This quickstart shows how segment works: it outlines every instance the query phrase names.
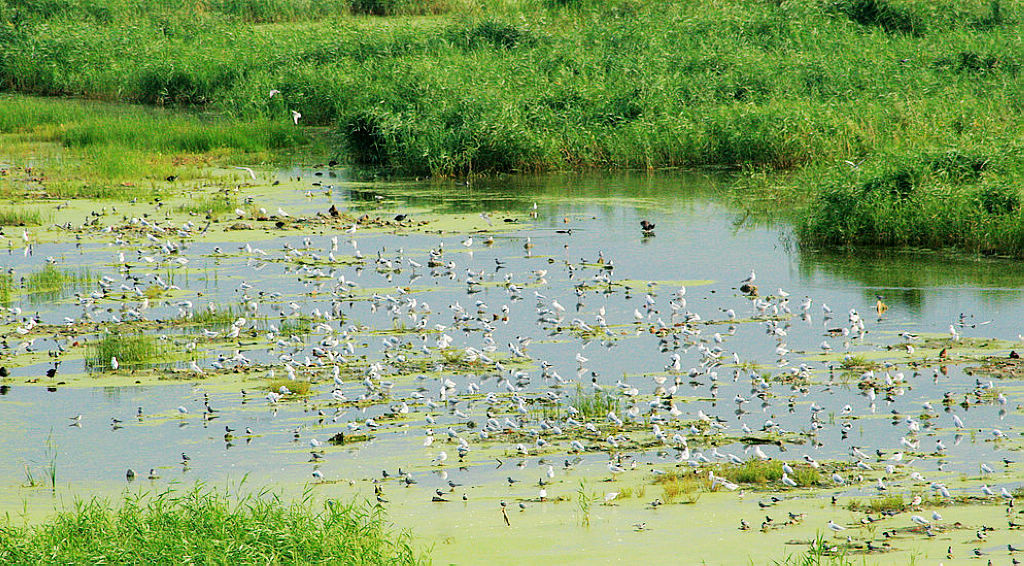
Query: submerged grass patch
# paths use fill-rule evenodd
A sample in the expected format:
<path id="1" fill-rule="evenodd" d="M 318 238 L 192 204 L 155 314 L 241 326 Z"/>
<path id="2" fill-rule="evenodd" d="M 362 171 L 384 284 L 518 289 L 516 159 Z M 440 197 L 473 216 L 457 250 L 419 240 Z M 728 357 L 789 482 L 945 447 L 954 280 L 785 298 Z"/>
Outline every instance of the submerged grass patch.
<path id="1" fill-rule="evenodd" d="M 411 548 L 405 536 L 389 532 L 377 510 L 355 504 L 329 503 L 320 508 L 307 498 L 289 505 L 272 495 L 232 497 L 198 487 L 184 493 L 164 492 L 153 496 L 127 497 L 116 506 L 102 500 L 77 501 L 72 508 L 37 526 L 17 526 L 10 523 L 0 524 L 0 561 L 7 563 L 165 563 L 172 557 L 185 557 L 197 563 L 246 564 L 302 563 L 363 564 L 417 564 L 422 561 Z"/>

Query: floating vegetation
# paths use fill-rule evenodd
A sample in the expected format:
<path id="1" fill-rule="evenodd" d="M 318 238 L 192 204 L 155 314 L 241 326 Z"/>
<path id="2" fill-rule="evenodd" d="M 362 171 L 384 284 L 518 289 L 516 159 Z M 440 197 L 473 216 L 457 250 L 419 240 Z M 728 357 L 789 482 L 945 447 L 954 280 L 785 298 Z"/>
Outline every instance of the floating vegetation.
<path id="1" fill-rule="evenodd" d="M 127 334 L 120 334 L 108 333 L 89 345 L 86 356 L 86 370 L 92 372 L 113 370 L 112 364 L 115 358 L 120 369 L 136 369 L 149 366 L 166 361 L 169 352 L 166 347 L 151 335 L 141 333 Z"/>
<path id="2" fill-rule="evenodd" d="M 24 280 L 25 290 L 30 302 L 34 304 L 56 300 L 68 296 L 71 292 L 91 284 L 94 279 L 89 269 L 83 268 L 76 270 L 58 268 L 52 264 L 48 263 L 40 270 L 32 273 Z"/>

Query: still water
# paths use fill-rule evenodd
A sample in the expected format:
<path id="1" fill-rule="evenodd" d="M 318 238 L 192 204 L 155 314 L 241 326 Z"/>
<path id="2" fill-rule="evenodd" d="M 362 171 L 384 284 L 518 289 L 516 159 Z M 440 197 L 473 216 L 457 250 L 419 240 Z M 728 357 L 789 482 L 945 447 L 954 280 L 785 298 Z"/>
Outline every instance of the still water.
<path id="1" fill-rule="evenodd" d="M 18 282 L 51 262 L 89 276 L 54 295 L 16 294 L 5 327 L 4 363 L 11 371 L 0 399 L 0 424 L 8 433 L 0 462 L 0 509 L 33 519 L 82 497 L 192 485 L 267 487 L 289 495 L 310 487 L 325 498 L 373 500 L 372 480 L 382 481 L 388 516 L 439 562 L 558 563 L 592 560 L 675 562 L 679 534 L 691 539 L 687 557 L 712 563 L 761 562 L 803 550 L 785 543 L 827 532 L 827 520 L 856 522 L 843 500 L 876 497 L 879 478 L 908 499 L 941 480 L 957 493 L 977 493 L 980 462 L 997 470 L 983 481 L 994 488 L 1019 488 L 1022 468 L 1016 461 L 1024 393 L 1020 380 L 983 378 L 964 371 L 981 363 L 938 360 L 941 347 L 958 356 L 1005 356 L 1017 339 L 1024 310 L 1024 269 L 1019 263 L 924 252 L 824 252 L 799 249 L 785 215 L 753 218 L 714 178 L 688 175 L 551 176 L 443 184 L 367 184 L 307 171 L 287 171 L 243 191 L 272 214 L 280 207 L 290 220 L 325 215 L 331 203 L 352 218 L 409 216 L 402 226 L 301 223 L 232 233 L 228 217 L 201 232 L 204 221 L 153 203 L 139 203 L 109 215 L 79 238 L 42 238 L 29 255 L 12 243 L 4 260 Z M 807 461 L 838 462 L 842 485 L 822 473 L 821 486 L 785 497 L 779 508 L 807 516 L 793 528 L 755 532 L 777 483 L 702 494 L 696 504 L 667 504 L 654 478 L 666 471 L 705 471 L 735 461 L 754 460 L 752 436 L 765 457 L 807 467 Z M 86 371 L 84 343 L 97 340 L 97 329 L 152 334 L 174 354 L 154 370 Z M 245 318 L 238 337 L 228 338 L 233 324 L 184 325 L 211 304 Z M 313 383 L 309 395 L 266 399 L 269 374 Z M 580 526 L 579 489 L 603 499 L 628 488 L 631 497 L 596 507 L 588 527 Z M 571 417 L 572 406 L 595 392 L 614 400 L 614 413 Z M 907 556 L 941 557 L 946 546 L 919 536 L 896 547 Z M 26 347 L 16 330 L 30 315 L 46 328 Z M 970 521 L 1000 522 L 1001 509 L 963 509 Z M 340 431 L 370 439 L 334 447 L 326 441 Z M 43 377 L 59 347 L 67 351 L 54 379 Z M 737 290 L 753 270 L 759 298 Z M 840 370 L 847 354 L 874 365 Z M 510 502 L 512 527 L 504 525 L 498 501 Z M 853 446 L 868 456 L 867 467 L 854 468 Z M 153 228 L 123 229 L 143 213 Z M 141 291 L 155 286 L 167 290 L 144 303 Z M 656 224 L 652 234 L 641 233 L 641 219 Z M 739 532 L 740 518 L 755 525 L 754 532 Z M 894 527 L 909 524 L 905 514 L 889 519 Z M 961 408 L 965 394 L 982 401 Z M 878 315 L 877 296 L 889 307 Z"/>

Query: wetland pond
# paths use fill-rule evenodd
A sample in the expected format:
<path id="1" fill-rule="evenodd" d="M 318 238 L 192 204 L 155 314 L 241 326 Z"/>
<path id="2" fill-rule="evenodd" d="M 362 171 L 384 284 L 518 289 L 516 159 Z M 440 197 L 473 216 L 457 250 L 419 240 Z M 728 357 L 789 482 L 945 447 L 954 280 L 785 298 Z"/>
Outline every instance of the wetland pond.
<path id="1" fill-rule="evenodd" d="M 819 536 L 826 552 L 869 563 L 966 563 L 981 555 L 1006 564 L 1024 543 L 1015 499 L 1022 495 L 1022 368 L 1012 356 L 1024 314 L 1024 269 L 1019 262 L 922 252 L 817 252 L 798 249 L 784 220 L 753 219 L 725 198 L 714 178 L 688 175 L 551 176 L 441 184 L 353 182 L 340 171 L 298 170 L 247 176 L 229 170 L 151 200 L 34 205 L 48 221 L 41 227 L 5 229 L 2 333 L 0 423 L 7 434 L 0 464 L 0 507 L 12 522 L 35 522 L 81 498 L 188 489 L 197 482 L 224 489 L 377 504 L 435 563 L 768 563 L 804 553 Z M 739 290 L 753 270 L 756 295 Z M 651 234 L 641 232 L 641 219 L 656 224 Z"/>

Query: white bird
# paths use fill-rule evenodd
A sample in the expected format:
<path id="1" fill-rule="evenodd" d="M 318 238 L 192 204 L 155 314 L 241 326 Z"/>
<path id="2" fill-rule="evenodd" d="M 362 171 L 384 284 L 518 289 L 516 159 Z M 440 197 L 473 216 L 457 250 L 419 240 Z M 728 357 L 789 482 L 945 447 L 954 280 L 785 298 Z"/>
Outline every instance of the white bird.
<path id="1" fill-rule="evenodd" d="M 291 114 L 293 121 L 294 124 L 297 125 L 299 121 L 299 119 L 303 116 L 298 111 L 292 110 L 291 109 Z"/>
<path id="2" fill-rule="evenodd" d="M 113 371 L 117 371 L 120 365 L 116 357 L 117 356 L 111 356 L 110 366 Z"/>
<path id="3" fill-rule="evenodd" d="M 846 527 L 843 526 L 835 523 L 834 521 L 830 520 L 829 520 L 828 524 L 828 528 L 837 533 L 841 531 L 846 530 Z"/>
<path id="4" fill-rule="evenodd" d="M 915 523 L 919 525 L 926 526 L 930 524 L 929 521 L 918 515 L 912 515 L 911 520 Z"/>
<path id="5" fill-rule="evenodd" d="M 251 179 L 255 181 L 256 180 L 256 176 L 254 170 L 248 167 L 236 166 L 233 168 L 240 170 L 246 171 L 249 175 Z M 236 213 L 237 215 L 238 211 L 236 208 Z"/>

